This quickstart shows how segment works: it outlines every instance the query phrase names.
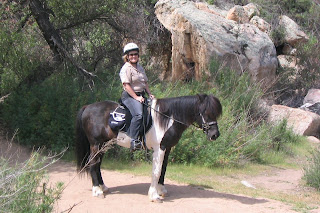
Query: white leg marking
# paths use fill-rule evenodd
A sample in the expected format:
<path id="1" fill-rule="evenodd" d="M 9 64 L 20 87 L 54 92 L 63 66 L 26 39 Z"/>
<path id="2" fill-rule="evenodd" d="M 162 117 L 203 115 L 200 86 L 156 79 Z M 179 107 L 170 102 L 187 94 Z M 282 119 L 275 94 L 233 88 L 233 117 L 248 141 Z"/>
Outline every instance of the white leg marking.
<path id="1" fill-rule="evenodd" d="M 92 191 L 92 196 L 97 197 L 104 194 L 103 193 L 103 192 L 99 186 L 93 186 Z"/>
<path id="2" fill-rule="evenodd" d="M 159 146 L 158 148 L 154 150 L 153 156 L 153 160 L 152 177 L 151 186 L 150 186 L 148 194 L 151 201 L 158 202 L 161 198 L 158 193 L 156 188 L 158 185 L 159 178 L 161 174 L 162 165 L 164 157 L 165 151 L 161 150 Z"/>

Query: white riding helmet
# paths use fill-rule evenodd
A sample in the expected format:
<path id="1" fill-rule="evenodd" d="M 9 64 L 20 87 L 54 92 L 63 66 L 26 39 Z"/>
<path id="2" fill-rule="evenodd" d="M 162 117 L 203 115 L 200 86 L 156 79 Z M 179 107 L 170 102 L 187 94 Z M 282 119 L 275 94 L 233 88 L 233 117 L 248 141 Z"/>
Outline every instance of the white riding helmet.
<path id="1" fill-rule="evenodd" d="M 133 43 L 129 43 L 126 45 L 125 46 L 123 50 L 123 54 L 126 54 L 130 51 L 135 51 L 133 50 L 139 51 L 139 46 L 138 48 L 137 44 Z"/>

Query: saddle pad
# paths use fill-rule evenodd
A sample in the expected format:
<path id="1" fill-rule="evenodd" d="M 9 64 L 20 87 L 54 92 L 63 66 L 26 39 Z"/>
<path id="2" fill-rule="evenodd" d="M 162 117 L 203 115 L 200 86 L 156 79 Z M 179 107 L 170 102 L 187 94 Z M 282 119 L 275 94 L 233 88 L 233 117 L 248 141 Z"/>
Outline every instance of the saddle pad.
<path id="1" fill-rule="evenodd" d="M 114 111 L 110 113 L 109 121 L 108 122 L 111 129 L 117 131 L 122 130 L 124 128 L 126 121 L 125 116 L 126 118 L 126 109 L 122 106 L 118 106 Z"/>

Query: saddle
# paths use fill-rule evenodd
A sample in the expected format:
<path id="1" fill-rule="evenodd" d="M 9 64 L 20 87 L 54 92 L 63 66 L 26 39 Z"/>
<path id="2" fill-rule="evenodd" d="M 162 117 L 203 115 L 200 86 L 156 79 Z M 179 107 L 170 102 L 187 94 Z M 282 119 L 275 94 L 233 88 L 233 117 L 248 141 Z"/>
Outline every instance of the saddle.
<path id="1" fill-rule="evenodd" d="M 124 132 L 126 133 L 130 126 L 131 122 L 132 116 L 128 108 L 119 100 L 119 105 L 115 110 L 110 112 L 110 116 L 108 122 L 109 125 L 112 130 L 118 132 Z M 150 129 L 152 125 L 152 121 L 151 112 L 147 104 L 143 104 L 143 124 L 142 124 L 140 129 L 139 134 L 140 137 L 144 137 L 145 133 L 147 133 L 149 129 Z"/>

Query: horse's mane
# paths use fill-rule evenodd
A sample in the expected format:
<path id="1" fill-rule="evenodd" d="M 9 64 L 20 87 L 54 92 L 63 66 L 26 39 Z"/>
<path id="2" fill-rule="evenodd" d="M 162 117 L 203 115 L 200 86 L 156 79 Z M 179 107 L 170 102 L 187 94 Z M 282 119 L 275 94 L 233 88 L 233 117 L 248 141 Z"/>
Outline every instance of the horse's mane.
<path id="1" fill-rule="evenodd" d="M 217 119 L 221 115 L 222 111 L 222 107 L 219 100 L 212 95 L 201 94 L 203 95 L 187 96 L 183 96 L 179 97 L 171 98 L 158 99 L 156 104 L 158 109 L 160 113 L 157 114 L 157 119 L 158 117 L 160 127 L 165 128 L 167 127 L 171 119 L 172 118 L 181 122 L 188 125 L 195 121 L 195 117 L 199 114 L 199 110 L 202 108 L 206 109 L 207 108 L 212 109 Z"/>

